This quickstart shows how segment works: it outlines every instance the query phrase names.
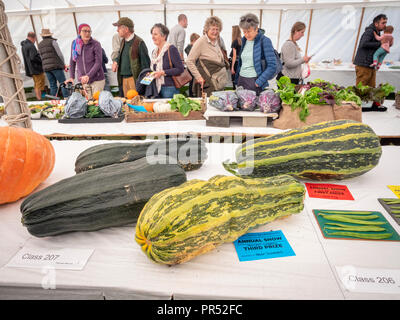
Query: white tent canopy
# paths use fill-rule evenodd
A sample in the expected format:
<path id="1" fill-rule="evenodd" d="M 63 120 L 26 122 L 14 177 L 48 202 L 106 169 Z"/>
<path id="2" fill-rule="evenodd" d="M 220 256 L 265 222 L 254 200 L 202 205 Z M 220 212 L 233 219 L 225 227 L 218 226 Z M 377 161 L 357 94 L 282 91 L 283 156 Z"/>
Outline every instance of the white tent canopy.
<path id="1" fill-rule="evenodd" d="M 111 39 L 117 28 L 111 24 L 123 16 L 129 16 L 135 23 L 135 32 L 144 39 L 150 51 L 154 48 L 150 33 L 151 26 L 161 21 L 171 28 L 177 23 L 177 17 L 181 12 L 187 15 L 189 24 L 186 33 L 185 45 L 189 43 L 190 34 L 195 32 L 201 35 L 205 19 L 212 15 L 220 17 L 223 22 L 222 36 L 229 54 L 231 42 L 231 26 L 239 23 L 240 16 L 250 11 L 260 17 L 261 26 L 279 52 L 284 41 L 288 39 L 291 27 L 297 21 L 303 21 L 307 26 L 306 34 L 299 42 L 300 47 L 309 54 L 315 54 L 313 61 L 317 62 L 326 59 L 340 59 L 345 62 L 352 61 L 360 36 L 376 15 L 383 13 L 388 16 L 388 24 L 393 25 L 395 42 L 386 60 L 400 61 L 400 30 L 396 27 L 400 25 L 400 1 L 340 1 L 317 0 L 307 1 L 293 0 L 289 1 L 275 0 L 264 1 L 256 0 L 237 1 L 233 0 L 148 0 L 141 1 L 130 0 L 4 0 L 8 21 L 8 26 L 19 54 L 21 50 L 20 42 L 25 39 L 28 31 L 35 31 L 39 35 L 42 28 L 49 28 L 57 39 L 67 61 L 69 61 L 71 44 L 76 35 L 77 26 L 82 23 L 88 23 L 93 31 L 93 37 L 99 40 L 109 57 L 111 53 Z"/>

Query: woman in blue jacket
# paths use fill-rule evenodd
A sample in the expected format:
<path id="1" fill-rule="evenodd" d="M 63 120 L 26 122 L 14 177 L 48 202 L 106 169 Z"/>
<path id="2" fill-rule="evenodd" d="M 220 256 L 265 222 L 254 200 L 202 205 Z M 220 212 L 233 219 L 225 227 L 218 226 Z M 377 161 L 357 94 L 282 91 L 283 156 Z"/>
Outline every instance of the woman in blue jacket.
<path id="1" fill-rule="evenodd" d="M 258 28 L 259 20 L 256 15 L 249 13 L 240 18 L 239 26 L 242 30 L 244 36 L 242 39 L 242 44 L 235 79 L 238 87 L 241 86 L 246 89 L 256 91 L 257 95 L 269 85 L 268 81 L 274 77 L 277 65 L 273 46 L 271 40 Z"/>

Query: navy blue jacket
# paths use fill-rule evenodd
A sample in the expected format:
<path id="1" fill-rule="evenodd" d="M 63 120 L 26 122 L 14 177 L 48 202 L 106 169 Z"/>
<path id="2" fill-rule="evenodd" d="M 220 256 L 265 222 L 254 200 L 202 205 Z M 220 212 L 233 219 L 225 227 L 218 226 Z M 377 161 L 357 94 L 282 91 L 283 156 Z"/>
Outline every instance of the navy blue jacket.
<path id="1" fill-rule="evenodd" d="M 271 40 L 263 34 L 263 33 L 259 28 L 256 38 L 254 39 L 253 58 L 254 67 L 257 74 L 257 78 L 256 83 L 259 87 L 263 89 L 269 86 L 268 80 L 271 80 L 274 76 L 277 67 L 276 63 L 276 59 L 273 46 Z M 239 56 L 239 60 L 236 72 L 235 82 L 237 82 L 241 67 L 242 63 L 241 55 L 247 40 L 244 36 L 242 39 L 242 44 Z"/>

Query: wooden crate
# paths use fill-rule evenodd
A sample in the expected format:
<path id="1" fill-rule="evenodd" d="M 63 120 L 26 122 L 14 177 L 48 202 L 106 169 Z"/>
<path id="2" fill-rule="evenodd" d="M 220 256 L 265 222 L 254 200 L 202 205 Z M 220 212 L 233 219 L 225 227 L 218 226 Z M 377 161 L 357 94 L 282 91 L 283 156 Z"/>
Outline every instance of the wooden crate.
<path id="1" fill-rule="evenodd" d="M 128 106 L 124 107 L 125 114 L 125 118 L 126 122 L 141 122 L 164 121 L 171 121 L 194 120 L 204 120 L 203 116 L 206 110 L 206 94 L 204 94 L 202 98 L 190 98 L 195 99 L 200 101 L 202 108 L 200 111 L 191 111 L 188 116 L 184 117 L 181 113 L 177 111 L 171 112 L 157 113 L 135 112 L 130 108 Z M 145 102 L 152 102 L 161 101 L 161 99 L 147 99 L 146 98 Z M 170 99 L 162 99 L 163 101 L 167 101 Z M 134 101 L 131 103 L 134 104 Z"/>
<path id="2" fill-rule="evenodd" d="M 272 122 L 272 120 L 278 117 L 278 113 L 262 113 L 258 110 L 252 111 L 237 111 L 227 112 L 221 111 L 212 106 L 208 106 L 207 111 L 205 115 L 206 121 L 206 126 L 219 127 L 230 127 L 233 122 L 240 121 L 240 125 L 244 127 L 268 127 L 268 121 Z"/>

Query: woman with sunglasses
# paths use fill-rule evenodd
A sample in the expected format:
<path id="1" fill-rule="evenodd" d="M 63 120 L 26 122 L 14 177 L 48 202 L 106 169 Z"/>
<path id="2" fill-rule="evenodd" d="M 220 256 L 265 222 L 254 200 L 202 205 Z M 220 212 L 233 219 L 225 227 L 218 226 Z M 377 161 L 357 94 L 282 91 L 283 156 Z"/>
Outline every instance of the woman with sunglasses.
<path id="1" fill-rule="evenodd" d="M 239 60 L 236 71 L 235 83 L 237 87 L 242 87 L 245 89 L 254 91 L 258 94 L 267 87 L 269 86 L 268 80 L 272 79 L 276 70 L 276 59 L 271 40 L 265 36 L 262 30 L 258 28 L 259 22 L 258 16 L 249 13 L 241 17 L 239 25 L 243 32 L 242 44 L 239 56 Z"/>
<path id="2" fill-rule="evenodd" d="M 70 64 L 70 78 L 65 82 L 74 82 L 76 72 L 78 81 L 82 83 L 83 87 L 86 91 L 90 100 L 96 91 L 103 91 L 105 84 L 105 77 L 102 65 L 103 57 L 101 43 L 91 37 L 92 31 L 88 24 L 81 24 L 78 28 L 78 37 L 72 42 Z"/>

